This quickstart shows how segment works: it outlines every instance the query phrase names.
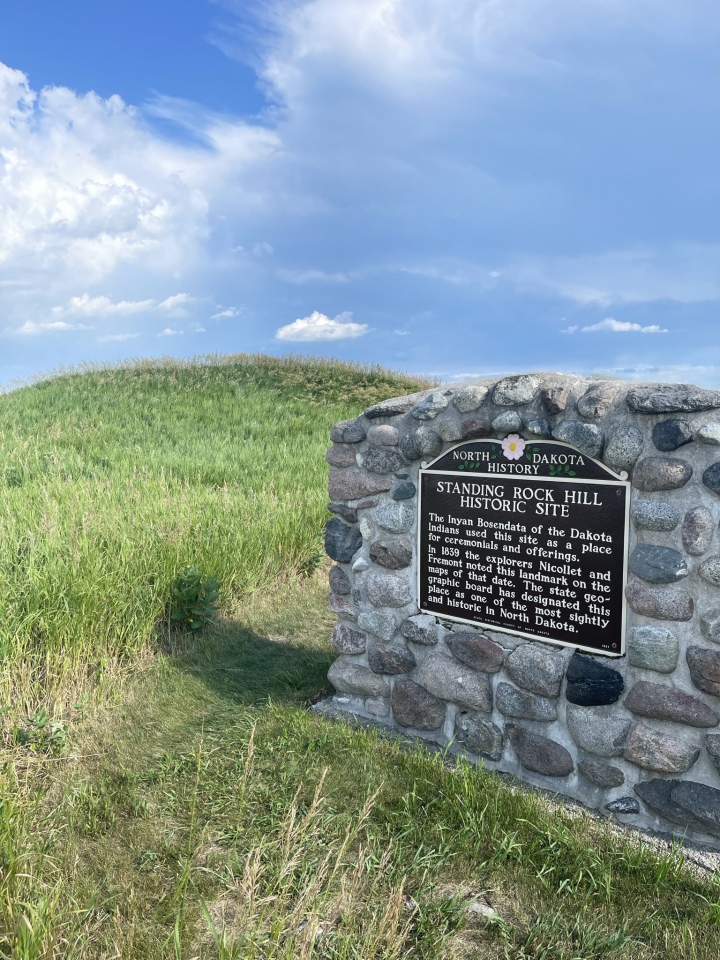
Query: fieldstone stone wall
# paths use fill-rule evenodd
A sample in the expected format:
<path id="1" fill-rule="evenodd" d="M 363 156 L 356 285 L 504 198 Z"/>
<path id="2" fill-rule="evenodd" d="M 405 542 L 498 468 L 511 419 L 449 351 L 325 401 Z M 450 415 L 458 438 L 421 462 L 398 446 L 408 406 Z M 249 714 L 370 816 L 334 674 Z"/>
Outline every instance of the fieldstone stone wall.
<path id="1" fill-rule="evenodd" d="M 720 392 L 679 384 L 639 384 L 555 374 L 526 374 L 500 379 L 458 384 L 378 403 L 353 420 L 334 425 L 328 454 L 331 519 L 327 522 L 326 549 L 334 564 L 330 574 L 330 607 L 338 616 L 331 643 L 339 655 L 328 674 L 337 694 L 325 706 L 448 746 L 449 750 L 616 816 L 623 822 L 720 846 Z M 509 433 L 560 440 L 630 476 L 632 482 L 626 653 L 616 660 L 419 613 L 417 602 L 417 487 L 419 467 L 461 441 L 486 437 L 501 439 Z"/>

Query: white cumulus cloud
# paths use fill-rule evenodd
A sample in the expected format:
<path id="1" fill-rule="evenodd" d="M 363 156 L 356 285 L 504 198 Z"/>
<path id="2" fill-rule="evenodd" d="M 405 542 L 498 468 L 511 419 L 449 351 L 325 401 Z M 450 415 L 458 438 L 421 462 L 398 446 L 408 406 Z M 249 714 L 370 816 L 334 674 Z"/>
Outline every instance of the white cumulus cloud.
<path id="1" fill-rule="evenodd" d="M 368 325 L 351 322 L 352 312 L 343 312 L 333 319 L 315 310 L 310 316 L 297 319 L 293 322 L 280 328 L 276 331 L 275 338 L 281 341 L 332 341 L 359 337 L 368 332 Z"/>
<path id="2" fill-rule="evenodd" d="M 581 332 L 586 333 L 601 332 L 624 333 L 635 332 L 645 334 L 659 334 L 668 332 L 667 328 L 662 328 L 656 324 L 642 326 L 640 323 L 619 321 L 613 318 L 608 317 L 594 324 L 582 327 Z"/>
<path id="3" fill-rule="evenodd" d="M 155 301 L 151 299 L 136 301 L 123 300 L 115 302 L 105 295 L 91 297 L 87 292 L 79 296 L 71 297 L 66 306 L 57 306 L 52 308 L 52 314 L 57 315 L 70 315 L 90 317 L 105 317 L 123 315 L 129 315 L 145 311 L 155 306 Z"/>

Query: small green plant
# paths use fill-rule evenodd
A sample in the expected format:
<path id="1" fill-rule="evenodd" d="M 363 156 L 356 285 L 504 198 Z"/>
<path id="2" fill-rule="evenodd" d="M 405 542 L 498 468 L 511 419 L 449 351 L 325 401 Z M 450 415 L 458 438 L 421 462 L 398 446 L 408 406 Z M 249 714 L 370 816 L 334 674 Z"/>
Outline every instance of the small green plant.
<path id="1" fill-rule="evenodd" d="M 187 627 L 194 631 L 210 624 L 215 624 L 214 616 L 218 609 L 218 580 L 213 576 L 204 576 L 197 567 L 193 565 L 185 569 L 178 577 L 172 587 L 170 606 L 170 621 Z"/>
<path id="2" fill-rule="evenodd" d="M 32 749 L 37 749 L 60 753 L 64 753 L 67 748 L 67 731 L 62 721 L 52 720 L 45 709 L 41 707 L 34 713 L 24 718 L 25 727 L 16 727 L 14 736 L 17 743 L 28 746 Z"/>

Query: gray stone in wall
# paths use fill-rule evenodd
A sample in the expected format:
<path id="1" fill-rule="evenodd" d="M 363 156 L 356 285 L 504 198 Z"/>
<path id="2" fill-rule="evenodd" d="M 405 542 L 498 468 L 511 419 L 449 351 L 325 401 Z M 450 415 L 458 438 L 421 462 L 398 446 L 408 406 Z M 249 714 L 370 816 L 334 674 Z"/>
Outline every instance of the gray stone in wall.
<path id="1" fill-rule="evenodd" d="M 402 469 L 407 466 L 407 462 L 399 451 L 393 448 L 388 449 L 372 447 L 365 451 L 362 458 L 362 466 L 367 470 L 373 473 L 382 474 L 394 473 Z"/>
<path id="2" fill-rule="evenodd" d="M 426 657 L 415 672 L 414 679 L 434 695 L 444 700 L 456 703 L 458 706 L 485 713 L 492 712 L 492 685 L 488 675 L 476 672 L 460 664 L 450 657 L 433 653 Z"/>
<path id="3" fill-rule="evenodd" d="M 354 657 L 343 655 L 333 662 L 328 672 L 328 679 L 338 692 L 363 696 L 386 697 L 390 695 L 390 684 L 386 677 L 376 674 L 367 667 L 357 663 Z"/>
<path id="4" fill-rule="evenodd" d="M 501 759 L 503 750 L 503 735 L 499 728 L 490 721 L 472 712 L 458 712 L 455 721 L 455 740 L 469 751 L 496 762 Z"/>
<path id="5" fill-rule="evenodd" d="M 594 424 L 589 424 L 574 420 L 566 420 L 553 430 L 552 435 L 554 439 L 573 445 L 582 453 L 591 458 L 599 458 L 602 452 L 604 443 L 604 433 L 602 429 Z"/>
<path id="6" fill-rule="evenodd" d="M 331 611 L 337 614 L 353 620 L 357 619 L 357 612 L 352 602 L 349 597 L 341 596 L 331 593 L 329 596 L 328 606 Z"/>
<path id="7" fill-rule="evenodd" d="M 358 617 L 358 626 L 363 630 L 383 640 L 390 641 L 393 637 L 397 628 L 398 616 L 396 613 L 388 611 L 370 610 L 372 611 L 362 611 Z"/>
<path id="8" fill-rule="evenodd" d="M 501 668 L 503 663 L 504 655 L 503 649 L 483 634 L 456 633 L 446 636 L 446 644 L 453 656 L 460 662 L 476 670 L 488 673 L 497 673 Z"/>
<path id="9" fill-rule="evenodd" d="M 388 569 L 403 569 L 411 564 L 413 552 L 413 544 L 406 538 L 394 539 L 384 538 L 372 543 L 370 549 L 370 558 L 377 564 Z"/>
<path id="10" fill-rule="evenodd" d="M 676 669 L 679 658 L 679 643 L 677 637 L 670 631 L 665 628 L 646 625 L 634 628 L 628 637 L 627 650 L 628 661 L 630 665 L 663 673 L 671 673 Z"/>
<path id="11" fill-rule="evenodd" d="M 336 443 L 357 443 L 366 438 L 366 429 L 361 417 L 353 419 L 337 422 L 331 429 L 330 439 Z"/>
<path id="12" fill-rule="evenodd" d="M 720 651 L 714 650 L 696 645 L 691 645 L 687 648 L 686 657 L 692 682 L 700 690 L 715 696 L 720 696 Z"/>
<path id="13" fill-rule="evenodd" d="M 412 598 L 410 587 L 406 580 L 393 575 L 378 573 L 370 573 L 366 581 L 366 593 L 369 600 L 375 607 L 402 607 L 411 602 Z"/>
<path id="14" fill-rule="evenodd" d="M 331 512 L 337 514 L 348 523 L 356 523 L 358 518 L 357 512 L 357 508 L 351 508 L 341 501 L 335 502 L 332 501 L 327 504 L 327 509 Z"/>
<path id="15" fill-rule="evenodd" d="M 525 644 L 512 651 L 505 664 L 507 673 L 516 685 L 543 696 L 555 697 L 559 695 L 564 669 L 564 658 L 547 647 L 536 644 Z"/>
<path id="16" fill-rule="evenodd" d="M 389 490 L 392 485 L 392 478 L 375 474 L 370 474 L 350 468 L 343 469 L 331 468 L 329 479 L 329 492 L 331 500 L 336 501 L 358 500 L 371 495 Z"/>
<path id="17" fill-rule="evenodd" d="M 417 490 L 416 486 L 411 480 L 404 480 L 397 483 L 392 487 L 391 494 L 392 499 L 398 501 L 410 499 L 416 496 Z"/>
<path id="18" fill-rule="evenodd" d="M 341 567 L 334 565 L 329 572 L 328 578 L 331 591 L 338 595 L 348 595 L 351 591 L 350 581 L 346 573 Z"/>
<path id="19" fill-rule="evenodd" d="M 446 704 L 427 690 L 407 677 L 401 677 L 396 680 L 393 687 L 391 703 L 394 719 L 401 726 L 428 731 L 434 731 L 441 727 L 444 721 L 446 710 Z"/>
<path id="20" fill-rule="evenodd" d="M 701 442 L 710 445 L 720 445 L 720 421 L 712 421 L 700 427 L 696 434 L 696 438 Z"/>
<path id="21" fill-rule="evenodd" d="M 704 485 L 714 493 L 720 495 L 720 461 L 717 461 L 712 464 L 704 471 L 702 479 Z"/>
<path id="22" fill-rule="evenodd" d="M 608 713 L 606 708 L 580 707 L 568 703 L 566 714 L 568 729 L 573 740 L 583 750 L 606 758 L 622 755 L 633 720 L 622 716 Z"/>
<path id="23" fill-rule="evenodd" d="M 369 566 L 369 562 L 364 557 L 360 556 L 352 563 L 352 569 L 354 573 L 359 573 L 367 570 Z"/>
<path id="24" fill-rule="evenodd" d="M 370 715 L 380 719 L 388 717 L 390 710 L 387 700 L 383 698 L 372 697 L 366 699 L 364 703 L 364 710 Z"/>
<path id="25" fill-rule="evenodd" d="M 550 416 L 557 415 L 565 410 L 570 396 L 570 392 L 569 388 L 562 386 L 552 386 L 544 388 L 541 392 L 542 403 L 545 409 Z"/>
<path id="26" fill-rule="evenodd" d="M 658 501 L 636 500 L 631 507 L 631 515 L 636 528 L 662 532 L 668 532 L 674 530 L 680 520 L 681 513 L 674 505 Z"/>
<path id="27" fill-rule="evenodd" d="M 652 440 L 657 450 L 664 452 L 670 452 L 693 441 L 693 430 L 688 420 L 671 418 L 655 424 L 652 431 Z"/>
<path id="28" fill-rule="evenodd" d="M 492 422 L 492 428 L 495 433 L 507 433 L 516 432 L 522 429 L 523 423 L 521 416 L 515 411 L 506 411 L 497 416 Z"/>
<path id="29" fill-rule="evenodd" d="M 631 734 L 623 755 L 625 759 L 647 770 L 663 773 L 676 774 L 686 772 L 696 762 L 701 749 L 693 742 L 683 737 L 676 737 L 653 729 L 639 722 Z"/>
<path id="30" fill-rule="evenodd" d="M 383 417 L 394 417 L 405 413 L 411 409 L 417 401 L 417 396 L 412 395 L 389 399 L 373 405 L 364 411 L 364 416 L 369 419 L 377 419 Z"/>
<path id="31" fill-rule="evenodd" d="M 418 614 L 408 618 L 402 622 L 400 629 L 403 636 L 413 642 L 426 646 L 435 645 L 438 641 L 438 627 L 434 617 L 427 614 Z"/>
<path id="32" fill-rule="evenodd" d="M 502 406 L 521 405 L 532 401 L 539 387 L 539 381 L 536 377 L 529 375 L 517 375 L 500 380 L 494 388 L 492 398 L 494 403 Z"/>
<path id="33" fill-rule="evenodd" d="M 688 572 L 686 561 L 680 552 L 672 548 L 653 544 L 644 543 L 637 545 L 630 555 L 629 560 L 629 569 L 636 575 L 649 582 L 656 584 L 674 583 L 687 576 Z"/>
<path id="34" fill-rule="evenodd" d="M 428 426 L 420 426 L 415 430 L 413 439 L 414 445 L 420 457 L 432 458 L 436 457 L 441 451 L 443 443 L 441 436 L 436 430 Z"/>
<path id="35" fill-rule="evenodd" d="M 533 772 L 550 777 L 564 777 L 573 772 L 574 767 L 572 756 L 562 745 L 547 737 L 535 733 L 517 724 L 506 722 L 505 731 L 512 745 L 518 760 L 523 767 Z"/>
<path id="36" fill-rule="evenodd" d="M 376 523 L 383 529 L 391 533 L 399 534 L 408 532 L 412 528 L 415 517 L 414 507 L 404 502 L 389 502 L 381 505 L 377 510 L 375 516 Z"/>
<path id="37" fill-rule="evenodd" d="M 685 384 L 653 384 L 628 391 L 626 399 L 629 408 L 634 411 L 644 413 L 664 413 L 697 412 L 720 407 L 720 391 L 708 390 Z"/>
<path id="38" fill-rule="evenodd" d="M 605 809 L 611 813 L 623 815 L 634 815 L 640 813 L 640 806 L 638 802 L 634 797 L 626 796 L 612 801 L 605 805 Z"/>
<path id="39" fill-rule="evenodd" d="M 425 398 L 411 410 L 411 415 L 414 419 L 421 420 L 431 420 L 436 418 L 441 412 L 447 408 L 449 401 L 441 392 L 435 391 L 430 394 Z"/>
<path id="40" fill-rule="evenodd" d="M 570 659 L 567 670 L 566 698 L 570 703 L 587 707 L 613 704 L 618 700 L 624 689 L 624 680 L 619 672 L 577 651 Z"/>
<path id="41" fill-rule="evenodd" d="M 590 386 L 577 401 L 578 412 L 586 419 L 598 419 L 605 416 L 611 409 L 620 391 L 620 387 L 615 383 L 601 381 Z"/>
<path id="42" fill-rule="evenodd" d="M 366 646 L 366 638 L 364 634 L 351 628 L 342 622 L 338 622 L 333 629 L 331 643 L 334 650 L 341 654 L 356 655 L 365 652 Z"/>
<path id="43" fill-rule="evenodd" d="M 492 423 L 488 420 L 483 418 L 470 418 L 462 421 L 461 428 L 461 439 L 466 440 L 475 439 L 490 436 L 493 431 Z"/>
<path id="44" fill-rule="evenodd" d="M 720 644 L 720 607 L 716 607 L 706 611 L 700 619 L 700 629 L 704 638 L 714 643 Z"/>
<path id="45" fill-rule="evenodd" d="M 693 471 L 692 465 L 683 459 L 655 456 L 644 458 L 636 464 L 632 480 L 633 486 L 642 491 L 661 491 L 681 488 L 686 484 L 692 475 Z"/>
<path id="46" fill-rule="evenodd" d="M 638 614 L 656 619 L 674 621 L 688 621 L 692 619 L 694 612 L 694 601 L 691 595 L 684 591 L 676 589 L 665 589 L 646 586 L 637 580 L 632 580 L 626 588 L 626 598 L 632 609 Z"/>
<path id="47" fill-rule="evenodd" d="M 420 456 L 415 444 L 413 433 L 409 432 L 401 434 L 399 441 L 399 447 L 406 460 L 411 461 L 417 460 Z"/>
<path id="48" fill-rule="evenodd" d="M 447 443 L 451 442 L 455 442 L 461 439 L 462 435 L 461 425 L 455 420 L 443 419 L 436 426 L 442 440 Z"/>
<path id="49" fill-rule="evenodd" d="M 707 785 L 688 780 L 664 779 L 657 778 L 652 780 L 639 783 L 634 787 L 635 792 L 646 805 L 669 820 L 720 837 L 720 790 Z"/>
<path id="50" fill-rule="evenodd" d="M 624 702 L 625 707 L 636 715 L 659 720 L 671 721 L 695 727 L 710 728 L 718 725 L 720 718 L 708 705 L 694 696 L 666 685 L 639 680 L 633 687 Z"/>
<path id="51" fill-rule="evenodd" d="M 325 456 L 326 461 L 332 466 L 339 467 L 346 467 L 356 464 L 356 458 L 355 447 L 349 444 L 334 444 L 327 452 Z"/>
<path id="52" fill-rule="evenodd" d="M 617 472 L 625 471 L 630 472 L 635 464 L 642 450 L 644 443 L 644 437 L 641 431 L 631 426 L 624 426 L 615 431 L 605 447 L 604 458 L 605 463 Z"/>
<path id="53" fill-rule="evenodd" d="M 340 563 L 348 563 L 362 545 L 362 536 L 357 527 L 350 526 L 336 516 L 327 521 L 325 533 L 325 550 L 330 558 Z"/>
<path id="54" fill-rule="evenodd" d="M 452 401 L 456 408 L 461 413 L 466 413 L 471 412 L 479 408 L 488 393 L 488 387 L 471 385 L 460 390 L 455 396 Z"/>
<path id="55" fill-rule="evenodd" d="M 543 437 L 550 437 L 552 432 L 552 427 L 549 421 L 544 418 L 538 418 L 527 421 L 526 426 L 528 432 L 536 436 Z"/>
<path id="56" fill-rule="evenodd" d="M 515 718 L 543 721 L 553 721 L 557 719 L 558 713 L 556 700 L 538 696 L 527 691 L 515 687 L 505 682 L 500 682 L 495 690 L 496 706 L 503 715 Z"/>
<path id="57" fill-rule="evenodd" d="M 415 657 L 404 645 L 370 642 L 367 647 L 368 661 L 370 668 L 376 673 L 386 675 L 396 675 L 409 673 L 416 665 Z"/>
<path id="58" fill-rule="evenodd" d="M 586 759 L 578 762 L 578 772 L 589 781 L 595 785 L 607 789 L 614 788 L 622 785 L 625 781 L 624 773 L 619 768 L 596 761 Z"/>
<path id="59" fill-rule="evenodd" d="M 700 565 L 699 570 L 700 575 L 705 581 L 714 586 L 720 586 L 720 555 L 716 555 L 707 559 Z"/>
<path id="60" fill-rule="evenodd" d="M 681 535 L 684 548 L 690 555 L 699 556 L 706 552 L 710 547 L 715 527 L 715 523 L 711 512 L 707 507 L 698 506 L 686 511 L 681 530 Z"/>
<path id="61" fill-rule="evenodd" d="M 720 774 L 720 734 L 715 733 L 713 734 L 707 734 L 705 740 L 706 749 L 715 767 Z"/>
<path id="62" fill-rule="evenodd" d="M 374 446 L 397 446 L 399 439 L 399 432 L 396 426 L 389 424 L 376 424 L 369 427 L 367 431 L 367 440 L 369 445 Z"/>

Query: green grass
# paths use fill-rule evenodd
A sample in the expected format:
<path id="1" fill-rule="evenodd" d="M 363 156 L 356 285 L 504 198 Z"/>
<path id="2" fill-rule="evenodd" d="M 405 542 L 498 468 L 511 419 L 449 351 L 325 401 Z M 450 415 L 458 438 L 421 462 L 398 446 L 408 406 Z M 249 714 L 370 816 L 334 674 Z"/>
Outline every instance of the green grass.
<path id="1" fill-rule="evenodd" d="M 0 957 L 15 960 L 297 960 L 484 959 L 499 960 L 653 960 L 666 957 L 715 960 L 720 953 L 720 880 L 688 870 L 680 850 L 660 858 L 636 837 L 620 842 L 598 821 L 573 809 L 552 809 L 545 800 L 483 771 L 309 712 L 306 706 L 326 692 L 332 617 L 327 609 L 326 565 L 318 565 L 326 482 L 323 456 L 331 423 L 378 399 L 417 387 L 386 373 L 319 362 L 238 357 L 210 363 L 145 365 L 72 374 L 0 398 L 5 477 L 0 553 L 4 583 L 1 681 L 6 703 L 0 761 Z M 220 579 L 222 607 L 216 623 L 196 632 L 169 629 L 165 619 L 175 577 L 190 564 Z M 489 921 L 466 913 L 470 901 L 490 903 L 498 911 Z"/>

